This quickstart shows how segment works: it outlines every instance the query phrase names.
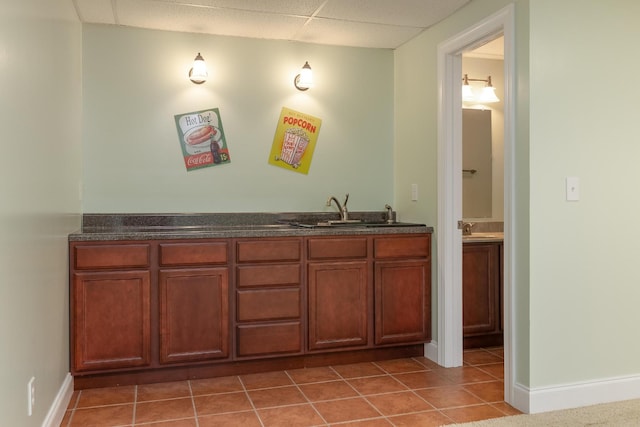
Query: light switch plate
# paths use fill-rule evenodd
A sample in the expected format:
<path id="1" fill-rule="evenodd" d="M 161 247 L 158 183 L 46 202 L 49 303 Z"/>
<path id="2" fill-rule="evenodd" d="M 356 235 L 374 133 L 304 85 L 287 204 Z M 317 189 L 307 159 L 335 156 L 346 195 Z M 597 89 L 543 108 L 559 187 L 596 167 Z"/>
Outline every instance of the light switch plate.
<path id="1" fill-rule="evenodd" d="M 566 201 L 579 201 L 579 177 L 566 177 Z"/>

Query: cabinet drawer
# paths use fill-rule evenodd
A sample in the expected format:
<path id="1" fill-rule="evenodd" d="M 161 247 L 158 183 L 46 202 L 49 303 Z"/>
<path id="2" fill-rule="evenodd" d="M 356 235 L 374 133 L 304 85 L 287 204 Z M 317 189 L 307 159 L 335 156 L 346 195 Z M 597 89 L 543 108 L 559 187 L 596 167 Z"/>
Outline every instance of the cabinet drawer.
<path id="1" fill-rule="evenodd" d="M 319 239 L 308 239 L 308 245 L 309 259 L 317 260 L 322 259 L 357 258 L 367 258 L 367 240 L 364 236 L 363 238 L 341 238 Z"/>
<path id="2" fill-rule="evenodd" d="M 240 357 L 287 353 L 298 353 L 302 351 L 301 326 L 299 322 L 264 325 L 242 325 L 237 327 L 237 355 Z"/>
<path id="3" fill-rule="evenodd" d="M 291 264 L 289 265 L 273 265 L 241 266 L 237 268 L 237 276 L 236 281 L 238 287 L 276 286 L 300 285 L 300 270 L 301 268 L 299 264 Z"/>
<path id="4" fill-rule="evenodd" d="M 290 288 L 292 289 L 250 290 L 238 291 L 237 296 L 237 317 L 239 322 L 252 321 L 295 319 L 300 318 L 301 313 L 300 292 L 300 288 Z"/>
<path id="5" fill-rule="evenodd" d="M 182 243 L 161 243 L 159 247 L 160 266 L 197 265 L 223 264 L 227 263 L 228 257 L 227 242 L 223 241 L 218 241 L 214 242 Z"/>
<path id="6" fill-rule="evenodd" d="M 150 261 L 149 253 L 150 253 L 149 244 L 115 244 L 111 245 L 79 245 L 74 247 L 74 264 L 76 269 L 122 268 L 145 267 L 149 267 Z"/>
<path id="7" fill-rule="evenodd" d="M 298 261 L 301 257 L 301 247 L 299 239 L 285 239 L 281 240 L 237 241 L 237 262 L 253 262 L 276 261 Z"/>
<path id="8" fill-rule="evenodd" d="M 374 253 L 376 258 L 408 258 L 415 257 L 426 258 L 430 256 L 430 236 L 422 236 L 420 237 L 405 237 L 379 238 L 375 239 L 374 246 Z"/>

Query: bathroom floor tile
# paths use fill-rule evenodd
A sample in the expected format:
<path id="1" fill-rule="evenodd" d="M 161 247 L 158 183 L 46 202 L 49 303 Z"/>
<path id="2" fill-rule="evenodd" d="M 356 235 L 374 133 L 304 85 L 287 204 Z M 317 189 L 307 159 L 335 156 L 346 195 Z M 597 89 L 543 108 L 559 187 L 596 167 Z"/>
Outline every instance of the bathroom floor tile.
<path id="1" fill-rule="evenodd" d="M 117 405 L 78 409 L 72 414 L 69 427 L 84 427 L 88 426 L 97 427 L 106 427 L 130 425 L 133 423 L 133 414 L 134 404 L 128 404 L 126 405 Z"/>
<path id="2" fill-rule="evenodd" d="M 255 411 L 246 411 L 215 415 L 198 416 L 199 427 L 261 427 L 262 425 Z"/>
<path id="3" fill-rule="evenodd" d="M 336 380 L 340 379 L 339 375 L 331 367 L 317 367 L 315 368 L 309 368 L 292 370 L 288 370 L 287 373 L 296 384 L 302 384 Z"/>
<path id="4" fill-rule="evenodd" d="M 333 369 L 344 378 L 356 378 L 372 376 L 378 376 L 383 375 L 386 373 L 372 363 L 357 363 L 355 364 L 350 364 L 346 365 L 334 366 Z"/>
<path id="5" fill-rule="evenodd" d="M 159 401 L 141 402 L 136 405 L 135 423 L 139 423 L 161 421 L 175 420 L 195 417 L 192 400 L 189 396 L 189 398 L 172 399 Z"/>
<path id="6" fill-rule="evenodd" d="M 187 381 L 182 381 L 178 382 L 174 382 L 153 384 L 139 385 L 137 391 L 137 402 L 168 399 L 172 399 L 191 396 L 191 392 Z"/>
<path id="7" fill-rule="evenodd" d="M 190 384 L 193 396 L 200 395 L 235 392 L 243 391 L 243 387 L 238 377 L 233 376 L 231 377 L 226 377 L 191 380 Z"/>
<path id="8" fill-rule="evenodd" d="M 377 410 L 363 398 L 351 398 L 347 399 L 319 402 L 313 404 L 318 411 L 328 423 L 334 423 L 359 420 L 371 418 L 379 418 L 382 414 Z"/>
<path id="9" fill-rule="evenodd" d="M 339 381 L 334 381 L 309 384 L 304 384 L 299 386 L 304 395 L 312 402 L 345 398 L 358 396 L 358 392 L 345 381 L 341 380 Z"/>
<path id="10" fill-rule="evenodd" d="M 265 389 L 253 390 L 248 391 L 249 397 L 255 408 L 264 408 L 296 404 L 307 403 L 306 397 L 302 394 L 296 386 L 287 386 L 283 387 Z"/>
<path id="11" fill-rule="evenodd" d="M 229 393 L 213 395 L 197 396 L 193 398 L 198 416 L 212 414 L 219 414 L 229 412 L 236 412 L 250 410 L 253 408 L 245 392 L 235 392 L 233 393 Z"/>
<path id="12" fill-rule="evenodd" d="M 262 409 L 257 411 L 264 427 L 282 427 L 305 426 L 312 426 L 325 425 L 325 422 L 310 404 L 297 405 L 276 408 Z"/>
<path id="13" fill-rule="evenodd" d="M 253 389 L 268 388 L 290 385 L 293 385 L 293 383 L 285 371 L 278 371 L 276 372 L 270 372 L 246 375 L 239 376 L 245 388 L 249 390 Z"/>
<path id="14" fill-rule="evenodd" d="M 391 376 L 386 375 L 384 376 L 372 377 L 351 379 L 346 381 L 362 395 L 385 393 L 407 390 L 407 387 L 402 383 Z"/>
<path id="15" fill-rule="evenodd" d="M 380 412 L 386 416 L 399 415 L 413 412 L 430 410 L 434 409 L 433 406 L 426 402 L 411 391 L 404 391 L 406 392 L 378 394 L 380 395 L 367 396 L 367 400 Z"/>

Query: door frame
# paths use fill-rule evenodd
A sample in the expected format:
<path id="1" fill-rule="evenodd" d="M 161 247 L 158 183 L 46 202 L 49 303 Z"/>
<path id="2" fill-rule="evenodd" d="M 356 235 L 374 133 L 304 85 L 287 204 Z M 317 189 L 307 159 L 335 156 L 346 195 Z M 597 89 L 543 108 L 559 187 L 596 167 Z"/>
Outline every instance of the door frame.
<path id="1" fill-rule="evenodd" d="M 513 308 L 514 258 L 513 234 L 514 192 L 515 96 L 515 6 L 511 4 L 440 44 L 438 50 L 438 197 L 437 244 L 438 264 L 437 282 L 438 298 L 437 362 L 444 367 L 462 366 L 463 352 L 462 297 L 462 236 L 456 222 L 462 219 L 462 114 L 461 88 L 462 84 L 462 53 L 475 48 L 503 33 L 504 37 L 504 237 L 504 371 L 505 402 L 514 403 L 515 366 Z"/>

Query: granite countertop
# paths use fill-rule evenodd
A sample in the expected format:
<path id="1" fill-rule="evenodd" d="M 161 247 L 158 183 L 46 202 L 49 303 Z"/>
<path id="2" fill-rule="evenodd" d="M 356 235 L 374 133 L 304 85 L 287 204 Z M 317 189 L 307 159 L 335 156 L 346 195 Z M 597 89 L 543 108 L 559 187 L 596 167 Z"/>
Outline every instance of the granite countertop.
<path id="1" fill-rule="evenodd" d="M 496 242 L 502 242 L 504 239 L 504 232 L 474 232 L 470 235 L 463 235 L 462 238 L 463 243 L 472 243 L 479 242 L 477 243 Z"/>
<path id="2" fill-rule="evenodd" d="M 81 229 L 69 235 L 69 241 L 160 240 L 171 239 L 266 237 L 343 235 L 398 234 L 432 233 L 434 228 L 421 224 L 400 222 L 390 225 L 386 224 L 386 212 L 351 212 L 349 219 L 358 220 L 358 223 L 333 225 L 318 225 L 339 219 L 339 215 L 330 213 L 236 213 L 200 214 L 83 214 L 83 224 Z"/>

